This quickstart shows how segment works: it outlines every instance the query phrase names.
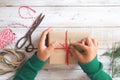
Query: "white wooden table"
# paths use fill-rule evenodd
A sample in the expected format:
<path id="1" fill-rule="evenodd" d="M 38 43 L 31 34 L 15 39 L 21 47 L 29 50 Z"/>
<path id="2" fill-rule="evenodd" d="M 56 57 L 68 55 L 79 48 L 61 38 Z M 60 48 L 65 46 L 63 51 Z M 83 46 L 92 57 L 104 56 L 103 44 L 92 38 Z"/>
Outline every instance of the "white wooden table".
<path id="1" fill-rule="evenodd" d="M 102 55 L 107 49 L 112 47 L 113 42 L 118 42 L 120 39 L 120 0 L 0 0 L 0 29 L 1 29 L 5 28 L 8 24 L 15 23 L 21 23 L 25 25 L 30 26 L 33 21 L 34 20 L 28 19 L 21 19 L 18 14 L 18 10 L 19 6 L 30 6 L 31 8 L 36 10 L 36 13 L 31 15 L 36 16 L 41 13 L 45 14 L 45 18 L 41 24 L 37 29 L 32 36 L 33 42 L 36 47 L 37 47 L 38 41 L 42 31 L 49 27 L 53 27 L 57 30 L 64 30 L 66 29 L 72 31 L 87 31 L 91 32 L 92 36 L 98 39 L 100 45 L 98 53 L 99 57 L 99 60 L 104 64 L 104 68 L 106 72 L 110 74 L 109 70 L 110 62 L 109 58 L 108 58 L 104 56 L 99 56 Z M 42 71 L 40 71 L 36 78 L 36 80 L 89 80 L 89 79 L 83 72 L 78 65 L 68 65 L 70 66 L 62 65 L 51 65 L 47 64 Z M 16 42 L 20 37 L 24 36 L 28 29 L 22 26 L 10 26 L 12 30 L 16 33 L 17 37 L 18 38 L 14 41 Z M 0 80 L 6 80 L 6 79 L 14 74 L 14 71 L 13 73 L 9 73 L 4 75 L 0 75 Z M 7 47 L 14 48 L 14 44 L 11 44 Z M 115 80 L 120 80 L 120 77 L 116 77 L 112 79 Z M 27 13 L 23 9 L 22 14 Z M 27 53 L 25 54 L 30 55 L 32 54 Z"/>

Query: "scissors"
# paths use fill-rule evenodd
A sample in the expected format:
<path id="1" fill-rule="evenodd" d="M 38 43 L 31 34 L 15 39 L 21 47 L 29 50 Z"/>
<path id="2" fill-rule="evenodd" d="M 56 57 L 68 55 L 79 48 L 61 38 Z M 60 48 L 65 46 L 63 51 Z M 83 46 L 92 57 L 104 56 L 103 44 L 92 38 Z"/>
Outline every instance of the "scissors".
<path id="1" fill-rule="evenodd" d="M 27 33 L 26 34 L 26 35 L 19 39 L 17 43 L 16 42 L 16 46 L 19 50 L 20 49 L 25 45 L 28 40 L 29 42 L 28 44 L 25 48 L 26 52 L 31 52 L 35 49 L 32 43 L 31 36 L 34 31 L 42 21 L 44 19 L 45 15 L 42 15 L 42 12 L 36 19 L 33 23 L 31 27 Z"/>

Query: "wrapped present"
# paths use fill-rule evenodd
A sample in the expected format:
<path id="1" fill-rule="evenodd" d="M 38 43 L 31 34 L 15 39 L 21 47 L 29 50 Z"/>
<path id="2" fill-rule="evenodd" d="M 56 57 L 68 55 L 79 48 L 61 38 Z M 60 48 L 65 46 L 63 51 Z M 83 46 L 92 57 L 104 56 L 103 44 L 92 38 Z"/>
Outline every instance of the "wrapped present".
<path id="1" fill-rule="evenodd" d="M 83 38 L 90 36 L 90 33 L 86 32 L 77 32 L 63 31 L 59 32 L 55 31 L 51 31 L 53 32 L 50 32 L 48 36 L 49 44 L 54 43 L 52 42 L 58 41 L 60 45 L 55 48 L 51 55 L 49 59 L 49 63 L 52 64 L 68 64 L 66 65 L 71 64 L 76 64 L 78 61 L 76 55 L 70 52 L 69 51 L 69 44 L 76 42 L 80 42 Z"/>

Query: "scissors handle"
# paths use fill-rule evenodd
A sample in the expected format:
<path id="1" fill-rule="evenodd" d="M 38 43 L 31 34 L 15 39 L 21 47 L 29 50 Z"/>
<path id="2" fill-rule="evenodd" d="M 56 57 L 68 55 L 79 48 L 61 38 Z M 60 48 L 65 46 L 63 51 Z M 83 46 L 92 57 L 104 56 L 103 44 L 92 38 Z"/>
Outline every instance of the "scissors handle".
<path id="1" fill-rule="evenodd" d="M 19 50 L 20 49 L 24 46 L 28 39 L 25 35 L 24 37 L 21 38 L 17 41 L 16 46 Z M 20 44 L 20 42 L 21 42 L 21 43 Z"/>
<path id="2" fill-rule="evenodd" d="M 32 52 L 34 50 L 34 46 L 30 43 L 29 45 L 25 47 L 26 52 Z"/>

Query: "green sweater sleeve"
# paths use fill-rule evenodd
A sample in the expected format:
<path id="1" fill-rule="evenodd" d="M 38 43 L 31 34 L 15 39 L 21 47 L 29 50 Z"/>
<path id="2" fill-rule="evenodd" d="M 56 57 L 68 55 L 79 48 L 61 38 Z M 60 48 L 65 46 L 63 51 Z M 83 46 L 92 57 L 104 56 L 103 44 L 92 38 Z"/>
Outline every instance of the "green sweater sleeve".
<path id="1" fill-rule="evenodd" d="M 97 56 L 92 60 L 92 61 L 86 64 L 81 64 L 79 61 L 78 63 L 81 67 L 83 70 L 88 76 L 91 80 L 112 80 L 112 79 L 108 74 L 103 71 L 103 67 L 102 63 L 98 61 Z"/>
<path id="2" fill-rule="evenodd" d="M 28 59 L 18 72 L 16 74 L 13 80 L 34 80 L 34 79 L 36 76 L 39 70 L 41 70 L 44 65 L 46 62 L 41 60 L 34 54 L 30 59 Z"/>

